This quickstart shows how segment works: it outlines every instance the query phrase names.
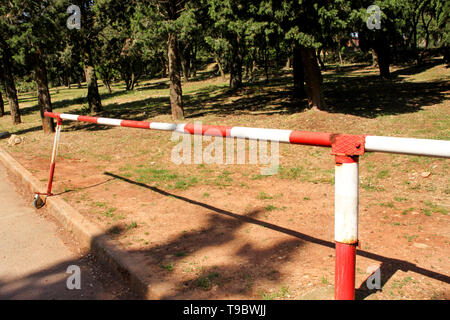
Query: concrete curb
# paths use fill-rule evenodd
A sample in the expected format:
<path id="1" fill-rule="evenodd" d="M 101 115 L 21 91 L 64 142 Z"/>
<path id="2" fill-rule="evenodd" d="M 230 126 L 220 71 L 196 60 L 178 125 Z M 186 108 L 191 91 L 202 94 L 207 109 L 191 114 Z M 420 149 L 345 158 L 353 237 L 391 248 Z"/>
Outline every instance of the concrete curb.
<path id="1" fill-rule="evenodd" d="M 62 199 L 56 196 L 47 198 L 45 206 L 49 213 L 55 217 L 59 223 L 74 236 L 75 239 L 80 242 L 83 248 L 89 250 L 103 266 L 122 278 L 136 294 L 145 299 L 152 299 L 149 288 L 145 281 L 146 277 L 144 273 L 139 269 L 137 261 L 109 240 L 105 231 L 85 218 L 75 209 Z M 34 192 L 46 190 L 45 186 L 8 153 L 4 149 L 0 147 L 0 161 L 10 173 L 17 177 L 19 182 L 24 189 L 30 194 L 30 206 L 32 206 L 32 200 Z"/>

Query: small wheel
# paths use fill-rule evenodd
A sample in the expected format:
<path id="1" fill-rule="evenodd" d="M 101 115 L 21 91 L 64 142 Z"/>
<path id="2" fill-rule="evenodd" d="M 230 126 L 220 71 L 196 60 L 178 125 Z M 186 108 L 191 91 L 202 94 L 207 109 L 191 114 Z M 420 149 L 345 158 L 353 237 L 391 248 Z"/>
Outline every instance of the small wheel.
<path id="1" fill-rule="evenodd" d="M 33 202 L 33 206 L 37 209 L 39 209 L 43 207 L 45 203 L 42 199 L 37 193 L 34 197 Z"/>

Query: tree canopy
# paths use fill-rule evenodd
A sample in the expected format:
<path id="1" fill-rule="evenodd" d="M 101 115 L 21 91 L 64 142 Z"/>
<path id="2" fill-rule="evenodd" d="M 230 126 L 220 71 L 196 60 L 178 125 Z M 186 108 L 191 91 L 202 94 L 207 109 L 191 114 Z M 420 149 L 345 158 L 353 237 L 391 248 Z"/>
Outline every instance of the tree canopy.
<path id="1" fill-rule="evenodd" d="M 103 111 L 98 85 L 100 79 L 111 94 L 113 82 L 124 81 L 126 90 L 134 90 L 141 80 L 167 76 L 170 84 L 170 102 L 173 119 L 182 119 L 184 115 L 182 83 L 191 79 L 201 67 L 214 62 L 218 74 L 225 78 L 228 73 L 230 90 L 239 91 L 247 82 L 252 83 L 258 76 L 268 81 L 271 75 L 286 67 L 293 68 L 293 99 L 306 99 L 310 107 L 326 110 L 321 71 L 325 66 L 324 60 L 342 62 L 342 53 L 352 51 L 380 66 L 380 78 L 390 78 L 390 64 L 406 60 L 420 64 L 425 49 L 439 49 L 448 63 L 450 2 L 441 0 L 360 0 L 356 1 L 254 0 L 77 0 L 7 0 L 0 3 L 0 61 L 1 81 L 4 92 L 0 99 L 3 106 L 3 97 L 7 97 L 14 124 L 21 122 L 16 83 L 32 83 L 37 93 L 45 133 L 53 131 L 53 123 L 43 117 L 43 112 L 52 109 L 49 87 L 54 86 L 87 83 L 86 97 L 92 113 Z M 70 15 L 66 10 L 72 4 L 80 9 L 81 28 L 68 28 L 66 22 Z M 374 15 L 367 9 L 375 4 L 380 10 L 379 28 L 369 28 L 367 22 Z"/>

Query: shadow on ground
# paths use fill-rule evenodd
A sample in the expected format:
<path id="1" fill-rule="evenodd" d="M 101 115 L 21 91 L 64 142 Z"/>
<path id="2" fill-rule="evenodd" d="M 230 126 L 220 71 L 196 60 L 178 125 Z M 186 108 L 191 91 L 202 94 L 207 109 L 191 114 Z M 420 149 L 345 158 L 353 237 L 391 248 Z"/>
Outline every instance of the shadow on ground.
<path id="1" fill-rule="evenodd" d="M 164 299 L 184 299 L 196 296 L 196 292 L 208 292 L 208 296 L 215 299 L 225 298 L 238 294 L 250 294 L 253 298 L 252 285 L 255 281 L 266 280 L 278 286 L 285 275 L 280 271 L 281 267 L 279 260 L 272 257 L 282 255 L 286 257 L 283 262 L 289 261 L 294 253 L 299 252 L 305 244 L 310 243 L 334 249 L 336 245 L 332 242 L 259 220 L 260 210 L 254 210 L 243 215 L 224 210 L 196 200 L 173 194 L 161 189 L 137 182 L 110 172 L 103 173 L 110 178 L 141 187 L 153 192 L 210 210 L 214 214 L 210 216 L 209 221 L 201 229 L 181 233 L 163 244 L 155 245 L 143 250 L 127 250 L 130 255 L 145 255 L 151 262 L 141 266 L 146 269 L 154 268 L 148 281 L 150 290 L 161 287 L 166 288 L 168 283 L 177 289 L 162 294 L 159 298 Z M 175 264 L 185 256 L 202 250 L 208 247 L 219 246 L 237 238 L 236 233 L 244 224 L 258 225 L 289 236 L 293 238 L 278 243 L 268 248 L 262 249 L 256 248 L 248 243 L 242 243 L 241 247 L 229 257 L 229 262 L 238 259 L 245 262 L 238 264 L 218 264 L 212 267 L 202 268 L 200 272 L 180 282 L 173 280 L 170 269 L 167 265 L 167 255 L 171 254 L 170 262 Z M 36 292 L 29 298 L 34 299 L 47 299 L 45 292 L 50 292 L 66 285 L 65 279 L 55 283 L 40 283 L 35 280 L 53 274 L 59 273 L 70 264 L 76 264 L 80 261 L 65 261 L 30 275 L 22 279 L 16 279 L 12 282 L 0 279 L 0 287 L 9 288 L 2 296 L 8 299 L 20 297 L 23 292 Z M 450 277 L 440 273 L 422 268 L 408 261 L 387 257 L 362 250 L 357 250 L 357 255 L 381 262 L 382 288 L 399 269 L 405 272 L 411 271 L 450 285 Z M 99 237 L 114 238 L 127 230 L 122 225 L 118 224 L 110 227 L 107 232 Z M 363 299 L 375 292 L 366 288 L 365 281 L 356 290 L 356 299 Z M 219 287 L 218 291 L 210 292 L 215 287 Z M 239 284 L 230 286 L 231 282 Z M 127 299 L 129 296 L 117 297 Z M 74 297 L 68 294 L 68 298 Z"/>
<path id="2" fill-rule="evenodd" d="M 393 115 L 416 112 L 427 106 L 441 103 L 447 99 L 450 85 L 447 81 L 414 82 L 405 80 L 405 76 L 421 73 L 443 63 L 435 59 L 418 66 L 405 66 L 392 73 L 392 80 L 382 80 L 377 75 L 367 74 L 364 69 L 368 66 L 364 64 L 339 67 L 331 73 L 327 72 L 324 76 L 324 94 L 326 98 L 328 112 L 348 114 L 368 118 L 374 118 L 384 115 Z M 290 71 L 281 70 L 268 81 L 264 80 L 250 82 L 246 82 L 241 90 L 236 92 L 230 91 L 227 85 L 211 85 L 183 95 L 186 118 L 190 119 L 210 115 L 223 116 L 233 114 L 257 114 L 261 115 L 284 114 L 290 114 L 300 112 L 308 108 L 306 99 L 292 99 L 293 93 L 292 76 Z M 145 120 L 160 115 L 170 114 L 169 92 L 168 83 L 165 79 L 137 88 L 136 92 L 156 90 L 166 90 L 167 96 L 150 97 L 122 103 L 116 102 L 103 105 L 105 110 L 95 115 L 105 117 L 138 120 Z M 112 128 L 89 123 L 72 123 L 64 126 L 65 131 L 88 130 L 106 130 Z M 53 102 L 53 108 L 57 113 L 59 109 L 82 104 L 86 104 L 85 96 Z M 120 89 L 110 93 L 101 94 L 103 100 L 122 95 L 128 91 Z M 86 115 L 91 113 L 85 105 L 65 112 Z M 38 105 L 21 109 L 24 115 L 38 111 Z M 198 78 L 203 80 L 215 75 L 210 73 L 199 73 Z M 40 126 L 18 131 L 19 134 L 38 130 Z"/>

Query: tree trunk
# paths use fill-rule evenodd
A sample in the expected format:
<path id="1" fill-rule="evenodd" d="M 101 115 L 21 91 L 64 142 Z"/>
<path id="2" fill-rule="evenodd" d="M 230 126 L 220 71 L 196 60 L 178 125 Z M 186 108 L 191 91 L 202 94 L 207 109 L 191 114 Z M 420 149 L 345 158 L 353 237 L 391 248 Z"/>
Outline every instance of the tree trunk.
<path id="1" fill-rule="evenodd" d="M 3 117 L 4 115 L 4 105 L 2 93 L 0 90 L 0 117 Z"/>
<path id="2" fill-rule="evenodd" d="M 322 50 L 322 48 L 319 48 L 317 51 L 317 55 L 318 61 L 320 65 L 321 69 L 325 69 L 325 67 L 324 63 L 321 58 L 320 54 Z"/>
<path id="3" fill-rule="evenodd" d="M 242 88 L 242 66 L 243 58 L 242 51 L 240 47 L 240 43 L 241 41 L 239 36 L 236 36 L 232 42 L 232 58 L 230 74 L 230 90 L 234 91 Z"/>
<path id="4" fill-rule="evenodd" d="M 390 62 L 390 50 L 388 45 L 385 45 L 381 44 L 381 45 L 373 49 L 376 55 L 379 67 L 380 75 L 381 78 L 386 79 L 390 78 L 390 68 L 389 70 Z"/>
<path id="5" fill-rule="evenodd" d="M 372 61 L 372 67 L 378 67 L 379 65 L 377 55 L 374 49 L 371 49 Z"/>
<path id="6" fill-rule="evenodd" d="M 180 120 L 184 118 L 184 113 L 182 95 L 182 90 L 180 72 L 179 68 L 180 64 L 180 58 L 177 46 L 177 36 L 173 33 L 169 33 L 168 38 L 168 61 L 170 85 L 170 99 L 172 118 L 175 120 Z"/>
<path id="7" fill-rule="evenodd" d="M 427 49 L 429 45 L 430 34 L 429 30 L 429 26 L 432 20 L 432 18 L 429 19 L 428 23 L 426 23 L 425 18 L 425 10 L 423 10 L 421 15 L 422 21 L 422 25 L 424 29 L 426 34 L 425 39 L 425 49 Z"/>
<path id="8" fill-rule="evenodd" d="M 190 77 L 191 69 L 191 58 L 190 56 L 191 54 L 189 45 L 188 45 L 183 48 L 185 49 L 180 52 L 182 53 L 180 56 L 182 67 L 183 76 L 184 76 L 186 82 L 188 82 Z"/>
<path id="9" fill-rule="evenodd" d="M 217 54 L 214 54 L 216 64 L 217 64 L 219 71 L 220 74 L 223 80 L 225 79 L 225 74 L 223 70 L 222 63 L 221 65 L 220 59 Z"/>
<path id="10" fill-rule="evenodd" d="M 106 87 L 109 94 L 113 93 L 112 92 L 111 85 L 110 86 L 110 81 L 106 79 L 103 79 L 103 82 L 105 86 Z"/>
<path id="11" fill-rule="evenodd" d="M 88 97 L 87 95 L 90 111 L 90 112 L 94 113 L 95 112 L 99 112 L 103 110 L 99 93 L 96 74 L 94 66 L 90 65 L 85 65 L 85 72 L 87 84 L 88 92 Z"/>
<path id="12" fill-rule="evenodd" d="M 5 90 L 8 98 L 10 111 L 14 125 L 21 123 L 21 119 L 19 105 L 18 101 L 17 92 L 15 85 L 14 79 L 11 68 L 11 58 L 9 48 L 3 38 L 0 38 L 0 40 L 3 50 L 3 67 Z"/>
<path id="13" fill-rule="evenodd" d="M 44 114 L 45 111 L 52 112 L 52 108 L 50 95 L 48 87 L 48 81 L 46 67 L 45 62 L 43 59 L 43 54 L 41 48 L 37 48 L 37 49 L 34 55 L 35 69 L 35 79 L 37 86 L 38 104 L 40 109 L 40 113 L 42 121 L 43 131 L 47 134 L 54 132 L 54 125 L 53 118 L 45 117 Z"/>
<path id="14" fill-rule="evenodd" d="M 288 56 L 287 59 L 285 67 L 287 69 L 291 68 L 292 63 L 291 60 L 291 56 Z"/>
<path id="15" fill-rule="evenodd" d="M 195 44 L 192 46 L 191 59 L 191 75 L 194 77 L 198 76 L 197 75 L 197 47 Z"/>
<path id="16" fill-rule="evenodd" d="M 326 108 L 326 105 L 323 97 L 322 84 L 322 77 L 320 69 L 318 65 L 315 50 L 314 48 L 306 48 L 302 47 L 301 50 L 302 61 L 303 63 L 305 75 L 306 91 L 308 98 L 308 102 L 311 108 L 316 109 L 322 110 Z"/>
<path id="17" fill-rule="evenodd" d="M 299 45 L 298 44 L 294 44 L 293 49 L 293 58 L 292 65 L 293 69 L 294 87 L 294 97 L 297 98 L 305 98 L 306 96 L 304 82 L 304 70 L 301 53 L 301 49 Z"/>

